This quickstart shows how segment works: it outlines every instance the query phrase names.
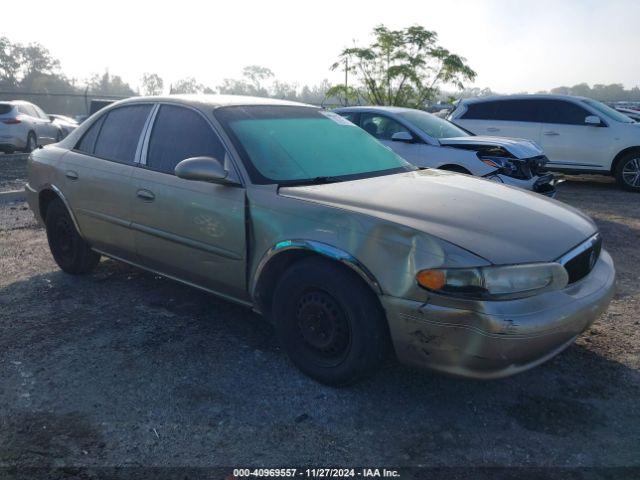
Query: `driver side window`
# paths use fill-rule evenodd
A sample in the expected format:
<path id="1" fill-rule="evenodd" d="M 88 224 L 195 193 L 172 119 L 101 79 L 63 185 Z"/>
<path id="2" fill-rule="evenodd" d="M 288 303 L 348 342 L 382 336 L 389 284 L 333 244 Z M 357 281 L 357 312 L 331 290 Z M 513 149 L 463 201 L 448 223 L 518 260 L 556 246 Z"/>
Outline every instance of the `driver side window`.
<path id="1" fill-rule="evenodd" d="M 400 132 L 404 132 L 411 134 L 407 128 L 406 128 L 398 122 L 384 115 L 368 113 L 363 113 L 360 122 L 360 127 L 379 140 L 391 140 L 393 134 Z"/>
<path id="2" fill-rule="evenodd" d="M 203 156 L 210 156 L 224 162 L 225 158 L 225 149 L 218 137 L 207 122 L 199 113 L 187 108 L 170 105 L 162 105 L 156 116 L 150 138 L 146 162 L 146 167 L 162 173 L 173 174 L 176 166 L 179 162 L 190 157 Z"/>

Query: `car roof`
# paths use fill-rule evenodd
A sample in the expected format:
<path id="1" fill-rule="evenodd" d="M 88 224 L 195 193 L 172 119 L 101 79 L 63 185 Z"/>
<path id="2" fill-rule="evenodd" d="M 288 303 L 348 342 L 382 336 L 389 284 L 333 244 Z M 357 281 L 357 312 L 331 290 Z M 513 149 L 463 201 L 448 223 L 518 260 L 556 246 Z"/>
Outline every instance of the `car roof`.
<path id="1" fill-rule="evenodd" d="M 372 105 L 370 106 L 356 106 L 344 107 L 336 108 L 335 111 L 346 112 L 370 112 L 375 111 L 393 113 L 398 113 L 412 111 L 416 111 L 417 109 L 408 108 L 404 107 L 390 106 L 380 106 Z"/>
<path id="2" fill-rule="evenodd" d="M 33 105 L 31 104 L 33 103 L 22 100 L 10 100 L 6 101 L 0 101 L 1 104 L 18 105 Z"/>
<path id="3" fill-rule="evenodd" d="M 477 103 L 481 103 L 490 101 L 511 100 L 534 99 L 546 99 L 569 100 L 588 100 L 586 97 L 578 96 L 554 94 L 515 94 L 511 95 L 498 95 L 461 99 L 461 102 L 466 104 Z"/>
<path id="4" fill-rule="evenodd" d="M 271 106 L 299 106 L 319 108 L 312 105 L 302 103 L 270 98 L 233 95 L 201 94 L 175 94 L 177 95 L 131 97 L 117 102 L 119 105 L 143 101 L 147 101 L 160 102 L 164 101 L 171 102 L 176 102 L 198 107 L 210 107 L 214 108 L 230 106 L 254 106 L 258 105 Z"/>

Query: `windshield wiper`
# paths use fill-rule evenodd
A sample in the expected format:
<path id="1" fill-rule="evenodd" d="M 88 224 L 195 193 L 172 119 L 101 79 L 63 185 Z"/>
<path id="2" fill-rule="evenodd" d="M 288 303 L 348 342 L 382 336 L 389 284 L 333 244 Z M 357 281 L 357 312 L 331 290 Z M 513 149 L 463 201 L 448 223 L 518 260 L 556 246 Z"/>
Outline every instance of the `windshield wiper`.
<path id="1" fill-rule="evenodd" d="M 313 185 L 325 184 L 332 183 L 336 183 L 344 180 L 340 177 L 334 176 L 318 176 L 312 178 L 306 179 L 292 180 L 280 181 L 279 186 L 290 186 Z"/>

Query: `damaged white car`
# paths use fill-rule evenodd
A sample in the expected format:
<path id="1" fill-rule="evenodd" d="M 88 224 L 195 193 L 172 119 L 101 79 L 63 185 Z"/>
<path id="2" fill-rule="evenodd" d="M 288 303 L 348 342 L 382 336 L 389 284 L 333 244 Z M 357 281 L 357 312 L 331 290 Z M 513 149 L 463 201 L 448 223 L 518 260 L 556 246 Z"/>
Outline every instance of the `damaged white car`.
<path id="1" fill-rule="evenodd" d="M 539 146 L 530 140 L 482 136 L 477 136 L 445 120 L 420 110 L 397 107 L 369 107 L 347 107 L 333 110 L 338 114 L 364 129 L 409 162 L 419 167 L 438 168 L 487 178 L 496 181 L 553 197 L 556 192 L 554 175 L 544 169 L 547 159 Z"/>

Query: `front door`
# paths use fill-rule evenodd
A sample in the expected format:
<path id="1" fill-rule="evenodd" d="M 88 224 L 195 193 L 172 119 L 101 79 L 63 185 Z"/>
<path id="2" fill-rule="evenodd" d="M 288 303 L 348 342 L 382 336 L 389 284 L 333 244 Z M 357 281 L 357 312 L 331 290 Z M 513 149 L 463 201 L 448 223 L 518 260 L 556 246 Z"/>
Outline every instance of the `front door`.
<path id="1" fill-rule="evenodd" d="M 593 126 L 585 123 L 585 118 L 593 114 L 575 103 L 561 100 L 541 100 L 540 111 L 543 121 L 540 144 L 549 159 L 549 167 L 592 170 L 597 169 L 608 169 L 613 155 L 612 148 L 615 144 L 611 137 L 610 128 L 603 126 Z"/>
<path id="2" fill-rule="evenodd" d="M 133 227 L 137 254 L 142 265 L 164 274 L 237 299 L 247 300 L 246 278 L 245 195 L 244 188 L 182 179 L 174 175 L 175 166 L 184 159 L 197 156 L 210 156 L 225 160 L 225 148 L 207 120 L 200 112 L 187 107 L 164 104 L 159 108 L 149 135 L 147 147 L 140 166 L 134 169 L 132 180 L 133 190 Z"/>

